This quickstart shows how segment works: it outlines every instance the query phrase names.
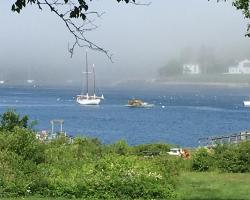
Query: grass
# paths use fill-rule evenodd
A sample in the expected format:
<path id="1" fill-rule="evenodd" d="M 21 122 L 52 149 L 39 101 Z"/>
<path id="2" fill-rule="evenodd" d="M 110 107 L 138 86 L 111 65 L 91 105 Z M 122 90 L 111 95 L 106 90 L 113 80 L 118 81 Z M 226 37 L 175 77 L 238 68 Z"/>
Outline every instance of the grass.
<path id="1" fill-rule="evenodd" d="M 62 198 L 44 197 L 45 198 L 37 197 L 18 197 L 16 198 L 1 198 L 1 200 L 69 200 L 69 198 Z M 76 199 L 79 200 L 85 200 L 83 199 Z"/>
<path id="2" fill-rule="evenodd" d="M 243 174 L 218 173 L 214 172 L 185 172 L 180 175 L 177 187 L 177 191 L 179 195 L 179 200 L 250 200 L 250 174 L 245 173 Z"/>

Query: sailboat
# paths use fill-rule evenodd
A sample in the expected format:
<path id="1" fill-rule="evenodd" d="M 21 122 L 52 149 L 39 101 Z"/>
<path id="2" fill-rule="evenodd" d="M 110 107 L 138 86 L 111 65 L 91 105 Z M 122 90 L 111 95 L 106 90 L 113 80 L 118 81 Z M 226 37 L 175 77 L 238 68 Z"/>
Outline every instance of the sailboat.
<path id="1" fill-rule="evenodd" d="M 30 73 L 31 69 L 29 67 L 27 77 L 26 83 L 27 82 L 28 84 L 32 84 L 36 81 L 35 80 L 30 78 L 31 76 L 31 71 Z"/>
<path id="2" fill-rule="evenodd" d="M 245 107 L 250 107 L 250 100 L 244 100 L 243 103 Z"/>
<path id="3" fill-rule="evenodd" d="M 96 94 L 96 90 L 95 73 L 95 68 L 93 64 L 92 72 L 89 72 L 88 69 L 88 62 L 87 51 L 86 54 L 86 71 L 82 73 L 85 74 L 86 74 L 86 91 L 85 95 L 82 89 L 82 93 L 79 95 L 77 95 L 76 102 L 82 105 L 99 105 L 102 99 L 103 101 L 104 97 L 105 96 L 97 96 Z M 89 74 L 92 74 L 93 76 L 93 95 L 90 95 L 89 92 Z"/>
<path id="4" fill-rule="evenodd" d="M 6 82 L 6 80 L 4 78 L 4 73 L 2 73 L 0 79 L 1 77 L 0 82 L 0 84 L 5 84 Z"/>

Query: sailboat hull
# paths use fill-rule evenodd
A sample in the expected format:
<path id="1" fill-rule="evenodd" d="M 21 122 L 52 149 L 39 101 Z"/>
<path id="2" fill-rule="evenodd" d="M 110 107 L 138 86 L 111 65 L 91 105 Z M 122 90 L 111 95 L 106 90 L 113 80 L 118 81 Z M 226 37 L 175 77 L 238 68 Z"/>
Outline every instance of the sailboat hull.
<path id="1" fill-rule="evenodd" d="M 77 103 L 78 103 L 82 105 L 99 105 L 101 100 L 100 98 L 85 98 L 77 97 L 77 101 L 76 99 Z"/>
<path id="2" fill-rule="evenodd" d="M 250 100 L 246 101 L 243 101 L 244 106 L 246 107 L 250 107 Z"/>

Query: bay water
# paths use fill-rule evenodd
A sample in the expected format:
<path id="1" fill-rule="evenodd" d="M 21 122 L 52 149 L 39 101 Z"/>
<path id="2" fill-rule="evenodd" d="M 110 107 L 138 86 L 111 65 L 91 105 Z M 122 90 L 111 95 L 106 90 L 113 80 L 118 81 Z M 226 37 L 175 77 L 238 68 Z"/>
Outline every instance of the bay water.
<path id="1" fill-rule="evenodd" d="M 2 113 L 10 109 L 14 109 L 21 115 L 28 115 L 31 120 L 35 120 L 39 123 L 35 126 L 36 130 L 51 130 L 50 120 L 55 119 L 64 119 L 64 130 L 70 135 L 76 136 L 79 135 L 98 138 L 105 143 L 113 143 L 119 140 L 125 140 L 131 145 L 159 142 L 164 142 L 187 147 L 194 147 L 198 145 L 198 138 L 204 137 L 237 133 L 241 131 L 250 130 L 250 108 L 243 107 L 243 100 L 249 99 L 250 91 L 250 87 L 230 87 L 222 86 L 218 87 L 198 86 L 167 86 L 160 89 L 136 90 L 107 88 L 102 90 L 105 97 L 100 106 L 83 106 L 76 103 L 75 98 L 81 89 L 77 88 L 62 88 L 40 87 L 36 88 L 30 87 L 0 87 L 0 112 Z M 147 102 L 156 105 L 151 108 L 130 108 L 126 106 L 128 100 L 134 98 L 139 98 Z M 58 125 L 55 129 L 60 130 Z"/>

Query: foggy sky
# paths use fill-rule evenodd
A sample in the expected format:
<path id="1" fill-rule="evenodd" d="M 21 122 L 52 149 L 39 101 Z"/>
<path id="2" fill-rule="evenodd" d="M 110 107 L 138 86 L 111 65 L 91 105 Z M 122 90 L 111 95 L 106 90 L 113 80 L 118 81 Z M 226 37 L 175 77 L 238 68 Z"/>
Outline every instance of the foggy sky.
<path id="1" fill-rule="evenodd" d="M 250 38 L 245 38 L 247 23 L 240 11 L 231 6 L 231 2 L 216 3 L 216 1 L 198 0 L 159 0 L 155 1 L 149 6 L 141 6 L 127 5 L 110 0 L 97 0 L 89 5 L 90 9 L 106 13 L 97 21 L 98 29 L 87 34 L 90 40 L 107 49 L 114 54 L 113 59 L 115 63 L 111 63 L 105 55 L 99 52 L 89 52 L 89 62 L 96 65 L 97 81 L 98 85 L 111 85 L 125 79 L 154 79 L 157 75 L 157 70 L 174 57 L 178 57 L 182 49 L 187 48 L 199 49 L 202 44 L 209 47 L 222 56 L 242 58 L 250 58 Z M 52 83 L 60 83 L 72 79 L 76 84 L 80 83 L 80 73 L 84 64 L 84 50 L 77 48 L 72 59 L 68 52 L 68 43 L 72 41 L 72 37 L 62 22 L 52 13 L 47 9 L 41 11 L 35 6 L 29 6 L 19 14 L 11 12 L 12 1 L 0 1 L 0 70 L 1 78 L 18 81 L 29 78 L 38 79 L 42 82 Z"/>

